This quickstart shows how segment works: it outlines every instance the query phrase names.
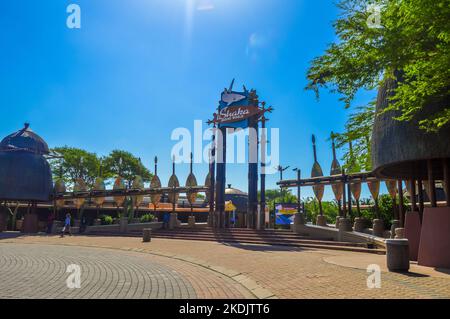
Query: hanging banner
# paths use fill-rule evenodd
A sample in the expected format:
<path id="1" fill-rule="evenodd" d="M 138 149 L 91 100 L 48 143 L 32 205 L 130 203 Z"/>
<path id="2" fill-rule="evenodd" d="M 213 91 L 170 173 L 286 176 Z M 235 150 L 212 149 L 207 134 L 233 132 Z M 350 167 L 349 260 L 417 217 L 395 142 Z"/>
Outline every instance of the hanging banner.
<path id="1" fill-rule="evenodd" d="M 290 203 L 291 204 L 275 204 L 275 209 L 276 225 L 289 225 L 293 224 L 295 215 L 298 211 L 298 206 L 299 205 Z"/>

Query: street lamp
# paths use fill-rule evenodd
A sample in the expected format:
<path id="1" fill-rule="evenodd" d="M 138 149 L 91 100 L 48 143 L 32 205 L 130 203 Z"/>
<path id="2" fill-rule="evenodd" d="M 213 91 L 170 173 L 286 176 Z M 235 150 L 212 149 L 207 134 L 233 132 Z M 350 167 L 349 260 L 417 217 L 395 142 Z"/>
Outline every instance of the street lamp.
<path id="1" fill-rule="evenodd" d="M 301 175 L 301 169 L 297 168 L 294 168 L 293 171 L 297 172 L 297 189 L 298 207 L 298 213 L 301 213 L 301 189 L 300 185 Z"/>

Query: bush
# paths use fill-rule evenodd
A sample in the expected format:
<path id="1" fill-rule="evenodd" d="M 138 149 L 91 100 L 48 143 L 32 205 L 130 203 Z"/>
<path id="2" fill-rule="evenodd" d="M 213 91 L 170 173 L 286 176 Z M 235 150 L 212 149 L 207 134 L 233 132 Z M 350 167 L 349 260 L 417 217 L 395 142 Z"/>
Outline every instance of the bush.
<path id="1" fill-rule="evenodd" d="M 146 214 L 144 215 L 140 218 L 140 222 L 143 223 L 153 222 L 155 220 L 155 216 L 150 214 Z"/>
<path id="2" fill-rule="evenodd" d="M 104 225 L 109 225 L 113 224 L 113 220 L 112 216 L 107 215 L 103 215 L 99 218 L 101 219 L 101 224 Z"/>

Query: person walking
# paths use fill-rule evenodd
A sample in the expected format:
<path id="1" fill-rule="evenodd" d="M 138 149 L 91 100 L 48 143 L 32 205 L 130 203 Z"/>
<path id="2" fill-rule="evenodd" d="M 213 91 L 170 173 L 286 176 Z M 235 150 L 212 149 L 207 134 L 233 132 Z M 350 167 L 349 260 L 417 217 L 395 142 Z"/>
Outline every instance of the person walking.
<path id="1" fill-rule="evenodd" d="M 66 232 L 71 236 L 72 236 L 71 229 L 71 214 L 69 213 L 67 213 L 65 219 L 64 226 L 62 230 L 61 237 L 64 237 L 64 235 Z"/>

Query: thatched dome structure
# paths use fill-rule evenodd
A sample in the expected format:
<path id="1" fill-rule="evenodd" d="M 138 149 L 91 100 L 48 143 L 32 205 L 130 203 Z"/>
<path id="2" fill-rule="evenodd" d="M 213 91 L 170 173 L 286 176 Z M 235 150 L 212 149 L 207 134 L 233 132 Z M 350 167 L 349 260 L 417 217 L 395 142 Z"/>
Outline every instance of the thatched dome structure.
<path id="1" fill-rule="evenodd" d="M 30 129 L 28 124 L 25 124 L 24 128 L 4 138 L 0 143 L 0 200 L 5 200 L 35 202 L 42 202 L 49 201 L 52 191 L 52 177 L 50 167 L 44 155 L 49 154 L 49 149 L 47 143 L 40 137 Z"/>
<path id="2" fill-rule="evenodd" d="M 442 159 L 450 159 L 450 125 L 445 126 L 437 133 L 428 133 L 420 129 L 417 120 L 413 120 L 408 122 L 392 119 L 400 114 L 396 111 L 383 113 L 378 115 L 375 121 L 372 138 L 372 161 L 375 174 L 381 178 L 410 179 L 427 179 L 427 160 L 433 160 L 433 174 L 436 179 L 441 179 L 443 175 L 443 170 Z M 377 102 L 377 113 L 387 107 L 389 102 L 389 97 L 393 95 L 393 90 L 397 85 L 397 81 L 388 78 L 379 90 Z M 437 112 L 449 105 L 449 98 L 437 100 L 426 107 L 423 114 L 429 115 Z"/>
<path id="3" fill-rule="evenodd" d="M 229 184 L 227 188 L 225 190 L 225 201 L 232 201 L 232 202 L 237 209 L 236 210 L 237 212 L 246 214 L 247 212 L 248 200 L 248 194 L 238 189 L 234 188 L 232 188 L 230 184 Z"/>

